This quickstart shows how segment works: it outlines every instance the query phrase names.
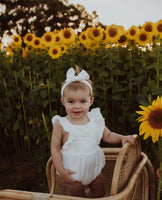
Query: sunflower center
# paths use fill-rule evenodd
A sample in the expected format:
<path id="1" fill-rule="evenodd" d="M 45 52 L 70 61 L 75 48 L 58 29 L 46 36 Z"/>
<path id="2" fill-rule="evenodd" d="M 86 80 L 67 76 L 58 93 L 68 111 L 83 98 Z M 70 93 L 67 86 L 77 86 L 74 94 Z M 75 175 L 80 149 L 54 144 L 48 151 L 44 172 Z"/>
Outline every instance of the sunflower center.
<path id="1" fill-rule="evenodd" d="M 16 36 L 14 39 L 15 42 L 18 42 L 19 40 L 18 36 L 17 38 Z"/>
<path id="2" fill-rule="evenodd" d="M 66 49 L 63 47 L 61 47 L 61 51 L 64 51 Z"/>
<path id="3" fill-rule="evenodd" d="M 117 35 L 117 31 L 116 28 L 111 28 L 110 27 L 109 32 L 110 37 L 115 37 Z"/>
<path id="4" fill-rule="evenodd" d="M 130 35 L 133 36 L 135 35 L 136 31 L 133 29 L 130 30 Z"/>
<path id="5" fill-rule="evenodd" d="M 81 38 L 84 40 L 86 40 L 86 36 L 83 34 Z"/>
<path id="6" fill-rule="evenodd" d="M 151 24 L 147 24 L 145 27 L 146 32 L 152 32 L 152 25 Z"/>
<path id="7" fill-rule="evenodd" d="M 69 39 L 71 37 L 71 33 L 69 31 L 65 31 L 64 33 L 64 37 L 67 39 Z"/>
<path id="8" fill-rule="evenodd" d="M 96 29 L 93 30 L 93 34 L 96 38 L 97 37 L 100 35 L 98 30 Z"/>
<path id="9" fill-rule="evenodd" d="M 27 41 L 32 41 L 33 37 L 30 35 L 27 36 Z"/>
<path id="10" fill-rule="evenodd" d="M 56 38 L 56 42 L 59 42 L 60 41 L 60 37 L 57 36 Z"/>
<path id="11" fill-rule="evenodd" d="M 46 35 L 45 39 L 48 43 L 49 42 L 53 39 L 52 38 L 50 35 Z"/>
<path id="12" fill-rule="evenodd" d="M 34 44 L 35 42 L 35 45 L 39 45 L 39 40 L 35 40 Z"/>
<path id="13" fill-rule="evenodd" d="M 122 35 L 118 41 L 119 43 L 123 43 L 126 42 L 126 36 L 124 35 Z"/>
<path id="14" fill-rule="evenodd" d="M 162 109 L 157 109 L 159 110 L 155 110 L 150 113 L 148 117 L 148 120 L 151 127 L 157 129 L 162 129 Z"/>
<path id="15" fill-rule="evenodd" d="M 162 24 L 160 24 L 157 26 L 157 30 L 160 32 L 162 32 Z"/>
<path id="16" fill-rule="evenodd" d="M 52 53 L 54 54 L 52 55 L 57 55 L 58 52 L 57 49 L 53 49 Z"/>
<path id="17" fill-rule="evenodd" d="M 144 42 L 145 41 L 147 40 L 147 35 L 143 33 L 142 33 L 139 38 L 140 40 Z"/>

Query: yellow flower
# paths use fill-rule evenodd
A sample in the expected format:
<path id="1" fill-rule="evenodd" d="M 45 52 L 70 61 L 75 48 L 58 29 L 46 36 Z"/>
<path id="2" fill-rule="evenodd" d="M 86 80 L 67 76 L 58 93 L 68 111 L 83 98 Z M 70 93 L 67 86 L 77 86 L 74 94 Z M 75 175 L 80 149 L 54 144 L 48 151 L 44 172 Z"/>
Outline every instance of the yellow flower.
<path id="1" fill-rule="evenodd" d="M 79 41 L 83 44 L 87 43 L 88 39 L 88 36 L 86 31 L 82 31 L 79 36 Z"/>
<path id="2" fill-rule="evenodd" d="M 34 52 L 34 50 L 32 46 L 28 45 L 25 47 L 25 54 L 28 54 L 30 52 Z"/>
<path id="3" fill-rule="evenodd" d="M 60 47 L 61 51 L 62 54 L 66 53 L 67 49 L 67 46 L 64 44 L 62 44 L 58 47 Z"/>
<path id="4" fill-rule="evenodd" d="M 162 38 L 162 20 L 159 20 L 155 25 L 155 30 L 157 37 L 159 34 L 161 40 Z"/>
<path id="5" fill-rule="evenodd" d="M 74 29 L 68 28 L 66 29 L 61 30 L 61 32 L 62 38 L 64 43 L 69 43 L 67 44 L 72 43 L 75 41 L 76 36 L 73 30 Z"/>
<path id="6" fill-rule="evenodd" d="M 91 34 L 89 34 L 91 30 L 90 29 L 92 28 L 87 28 L 87 30 L 86 31 L 82 31 L 80 35 L 79 36 L 79 42 L 83 44 L 86 48 L 90 48 L 92 46 L 97 42 L 94 40 L 93 39 L 90 35 Z"/>
<path id="7" fill-rule="evenodd" d="M 39 37 L 35 37 L 32 41 L 32 44 L 31 45 L 35 48 L 41 48 L 42 47 L 42 43 L 40 38 Z"/>
<path id="8" fill-rule="evenodd" d="M 52 44 L 57 45 L 61 45 L 59 44 L 63 43 L 63 39 L 61 33 L 62 32 L 56 32 L 54 35 L 54 43 Z"/>
<path id="9" fill-rule="evenodd" d="M 42 37 L 41 37 L 43 45 L 46 47 L 49 47 L 53 45 L 54 41 L 54 34 L 51 32 L 47 32 L 45 33 L 44 33 Z"/>
<path id="10" fill-rule="evenodd" d="M 142 29 L 147 32 L 151 34 L 152 40 L 155 35 L 156 37 L 155 24 L 152 22 L 144 22 L 146 23 L 142 25 Z"/>
<path id="11" fill-rule="evenodd" d="M 23 40 L 24 38 L 24 43 L 28 45 L 31 45 L 35 37 L 35 35 L 30 33 L 28 33 L 24 36 Z"/>
<path id="12" fill-rule="evenodd" d="M 61 55 L 61 50 L 59 46 L 53 46 L 49 48 L 48 52 L 51 57 L 51 58 L 56 59 L 60 57 Z"/>
<path id="13" fill-rule="evenodd" d="M 132 25 L 134 26 L 131 26 L 128 30 L 128 38 L 131 40 L 135 40 L 135 39 L 138 34 L 140 30 L 140 28 L 136 26 Z"/>
<path id="14" fill-rule="evenodd" d="M 21 47 L 22 43 L 22 40 L 20 35 L 19 34 L 17 35 L 13 35 L 12 38 L 12 42 L 15 46 L 20 47 Z"/>
<path id="15" fill-rule="evenodd" d="M 152 39 L 151 34 L 143 30 L 141 30 L 138 34 L 136 38 L 136 42 L 141 46 L 145 46 L 147 44 L 152 42 Z"/>
<path id="16" fill-rule="evenodd" d="M 103 43 L 107 43 L 108 40 L 106 30 L 103 29 L 102 34 L 103 32 L 103 36 L 102 41 Z"/>
<path id="17" fill-rule="evenodd" d="M 127 41 L 128 42 L 127 34 L 126 30 L 119 38 L 118 43 L 119 46 L 123 46 L 126 45 Z"/>
<path id="18" fill-rule="evenodd" d="M 106 29 L 107 38 L 108 42 L 113 43 L 117 43 L 117 42 L 119 39 L 124 30 L 125 29 L 121 26 L 113 25 L 109 25 L 111 26 L 107 26 Z"/>
<path id="19" fill-rule="evenodd" d="M 7 55 L 14 55 L 14 48 L 12 44 L 11 44 L 7 46 L 6 49 Z"/>
<path id="20" fill-rule="evenodd" d="M 89 29 L 87 30 L 89 30 L 88 34 L 91 39 L 97 41 L 101 41 L 103 37 L 103 29 L 100 27 L 93 27 Z"/>
<path id="21" fill-rule="evenodd" d="M 157 99 L 152 102 L 152 105 L 146 107 L 142 106 L 139 107 L 143 110 L 141 111 L 136 111 L 137 113 L 141 115 L 137 120 L 139 121 L 137 122 L 141 122 L 139 129 L 139 134 L 142 135 L 144 134 L 144 139 L 147 139 L 150 135 L 152 138 L 153 143 L 157 142 L 160 136 L 161 138 L 162 136 L 162 97 L 159 97 L 158 95 Z"/>

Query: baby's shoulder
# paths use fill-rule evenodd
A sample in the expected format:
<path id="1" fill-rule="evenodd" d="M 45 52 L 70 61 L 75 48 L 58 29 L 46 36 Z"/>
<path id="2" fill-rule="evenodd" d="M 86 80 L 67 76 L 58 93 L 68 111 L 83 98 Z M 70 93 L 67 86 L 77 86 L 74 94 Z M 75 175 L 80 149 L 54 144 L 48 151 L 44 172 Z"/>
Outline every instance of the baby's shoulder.
<path id="1" fill-rule="evenodd" d="M 94 118 L 92 119 L 97 120 L 104 119 L 102 114 L 101 113 L 100 108 L 94 108 L 88 113 L 89 117 Z"/>
<path id="2" fill-rule="evenodd" d="M 58 115 L 54 116 L 52 119 L 53 129 L 57 130 L 58 132 L 58 130 L 64 134 L 64 133 L 69 131 L 69 127 L 67 121 L 65 117 L 62 117 Z"/>
<path id="3" fill-rule="evenodd" d="M 51 122 L 52 120 L 53 127 L 57 121 L 59 122 L 60 121 L 62 117 L 58 115 L 54 115 L 56 116 L 53 116 Z"/>

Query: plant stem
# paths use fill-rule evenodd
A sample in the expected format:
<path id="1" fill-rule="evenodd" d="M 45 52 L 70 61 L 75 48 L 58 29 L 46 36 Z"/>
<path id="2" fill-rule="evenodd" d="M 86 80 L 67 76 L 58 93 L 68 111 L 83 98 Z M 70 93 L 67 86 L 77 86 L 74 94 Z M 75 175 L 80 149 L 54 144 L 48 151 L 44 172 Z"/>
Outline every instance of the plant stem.
<path id="1" fill-rule="evenodd" d="M 48 142 L 50 139 L 50 137 L 47 124 L 44 113 L 42 111 L 42 115 L 43 123 L 46 131 L 47 137 Z"/>
<path id="2" fill-rule="evenodd" d="M 47 79 L 48 92 L 49 104 L 50 118 L 51 116 L 51 111 L 52 113 L 51 104 L 51 99 L 50 90 L 50 86 L 49 79 Z"/>

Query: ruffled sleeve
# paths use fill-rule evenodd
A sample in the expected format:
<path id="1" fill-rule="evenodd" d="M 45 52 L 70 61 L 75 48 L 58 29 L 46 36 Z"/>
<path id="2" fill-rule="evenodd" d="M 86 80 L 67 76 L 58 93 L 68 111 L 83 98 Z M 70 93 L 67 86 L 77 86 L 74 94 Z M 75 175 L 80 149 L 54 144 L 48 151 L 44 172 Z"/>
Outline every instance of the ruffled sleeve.
<path id="1" fill-rule="evenodd" d="M 100 108 L 95 108 L 91 110 L 88 114 L 89 118 L 93 120 L 95 126 L 96 126 L 98 133 L 98 144 L 99 144 L 101 139 L 103 135 L 103 133 L 105 126 L 105 120 L 102 115 L 100 111 Z"/>
<path id="2" fill-rule="evenodd" d="M 60 120 L 61 117 L 59 115 L 55 115 L 54 117 L 53 115 L 51 122 L 52 120 L 52 122 L 53 127 L 57 120 Z"/>
<path id="3" fill-rule="evenodd" d="M 70 127 L 68 122 L 66 118 L 64 117 L 58 116 L 60 115 L 54 115 L 56 116 L 52 117 L 52 123 L 54 127 L 54 125 L 58 119 L 60 124 L 64 129 L 65 131 L 69 132 L 70 131 Z"/>

